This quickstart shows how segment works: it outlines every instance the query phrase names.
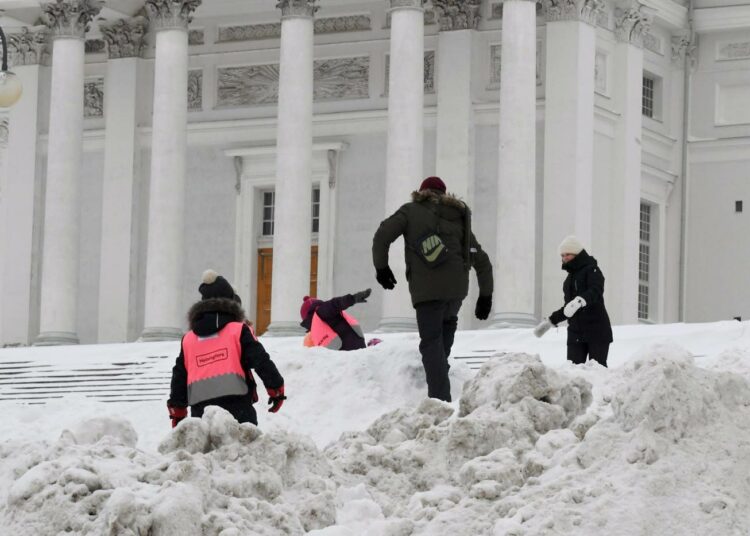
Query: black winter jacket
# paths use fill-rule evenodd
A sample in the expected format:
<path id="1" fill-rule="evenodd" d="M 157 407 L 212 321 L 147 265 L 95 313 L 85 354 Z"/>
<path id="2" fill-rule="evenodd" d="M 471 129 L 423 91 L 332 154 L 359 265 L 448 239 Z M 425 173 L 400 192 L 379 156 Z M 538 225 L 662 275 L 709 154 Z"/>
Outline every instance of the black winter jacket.
<path id="1" fill-rule="evenodd" d="M 365 339 L 357 333 L 342 316 L 341 313 L 355 303 L 353 295 L 348 294 L 343 296 L 332 298 L 331 300 L 320 302 L 315 302 L 310 309 L 306 317 L 300 324 L 308 331 L 311 329 L 313 314 L 317 312 L 318 316 L 340 337 L 342 344 L 340 350 L 346 351 L 366 348 Z"/>
<path id="2" fill-rule="evenodd" d="M 284 380 L 260 342 L 255 339 L 248 326 L 244 325 L 240 334 L 241 364 L 245 372 L 249 390 L 247 395 L 215 398 L 195 405 L 204 407 L 210 405 L 224 406 L 223 400 L 232 399 L 227 406 L 235 404 L 237 398 L 245 398 L 248 404 L 252 404 L 256 395 L 256 386 L 250 370 L 255 370 L 266 388 L 277 389 L 283 385 Z M 244 322 L 245 316 L 243 309 L 236 301 L 224 298 L 212 298 L 196 302 L 187 313 L 190 329 L 198 336 L 208 336 L 218 332 L 231 322 Z M 174 407 L 187 407 L 187 372 L 184 361 L 184 353 L 182 348 L 173 368 L 172 373 L 170 398 L 168 404 Z"/>
<path id="3" fill-rule="evenodd" d="M 568 321 L 568 344 L 584 342 L 588 343 L 595 342 L 601 343 L 613 341 L 611 325 L 605 306 L 603 296 L 605 279 L 595 258 L 590 255 L 584 250 L 569 262 L 562 265 L 562 269 L 569 273 L 563 284 L 564 300 L 566 304 L 574 298 L 580 295 L 586 302 L 586 306 L 579 309 Z M 566 320 L 563 310 L 564 306 L 549 316 L 550 322 L 555 325 Z"/>
<path id="4" fill-rule="evenodd" d="M 466 245 L 467 221 L 470 226 L 470 215 L 467 205 L 452 195 L 441 194 L 428 190 L 412 193 L 412 202 L 404 204 L 391 216 L 382 222 L 374 235 L 372 251 L 375 269 L 381 269 L 387 267 L 389 246 L 399 237 L 403 236 L 405 244 L 406 275 L 413 305 L 432 300 L 462 300 L 468 293 L 469 275 L 464 256 L 464 247 L 469 247 L 473 250 L 469 261 L 476 271 L 480 294 L 484 296 L 493 295 L 493 277 L 491 261 L 469 229 L 470 243 Z M 416 254 L 417 242 L 426 235 L 436 230 L 439 221 L 440 236 L 448 251 L 448 259 L 437 267 L 430 267 Z"/>

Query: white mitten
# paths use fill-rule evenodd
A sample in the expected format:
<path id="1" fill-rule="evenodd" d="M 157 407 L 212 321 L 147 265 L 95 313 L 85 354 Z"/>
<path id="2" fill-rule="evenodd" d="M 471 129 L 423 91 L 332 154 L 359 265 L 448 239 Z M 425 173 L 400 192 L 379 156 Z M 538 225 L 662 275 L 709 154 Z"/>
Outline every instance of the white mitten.
<path id="1" fill-rule="evenodd" d="M 568 318 L 570 318 L 581 308 L 586 306 L 586 302 L 581 296 L 576 297 L 566 304 L 563 310 L 564 315 Z"/>
<path id="2" fill-rule="evenodd" d="M 552 326 L 551 322 L 547 319 L 544 319 L 541 323 L 536 326 L 533 330 L 534 335 L 538 338 L 542 337 Z"/>

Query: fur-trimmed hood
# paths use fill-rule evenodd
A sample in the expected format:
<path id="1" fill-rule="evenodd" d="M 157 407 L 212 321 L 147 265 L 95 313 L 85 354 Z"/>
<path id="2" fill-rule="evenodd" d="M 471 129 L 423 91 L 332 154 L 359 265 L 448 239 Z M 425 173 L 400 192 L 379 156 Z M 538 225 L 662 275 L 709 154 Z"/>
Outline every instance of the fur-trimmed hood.
<path id="1" fill-rule="evenodd" d="M 245 318 L 245 312 L 239 303 L 234 300 L 225 298 L 209 298 L 195 303 L 188 311 L 187 318 L 190 329 L 194 331 L 197 335 L 207 335 L 215 333 L 219 331 L 227 324 L 231 322 L 244 322 Z"/>
<path id="2" fill-rule="evenodd" d="M 456 208 L 463 213 L 466 211 L 467 205 L 452 193 L 443 194 L 429 189 L 419 191 L 413 191 L 411 195 L 413 202 L 422 202 L 426 201 Z"/>

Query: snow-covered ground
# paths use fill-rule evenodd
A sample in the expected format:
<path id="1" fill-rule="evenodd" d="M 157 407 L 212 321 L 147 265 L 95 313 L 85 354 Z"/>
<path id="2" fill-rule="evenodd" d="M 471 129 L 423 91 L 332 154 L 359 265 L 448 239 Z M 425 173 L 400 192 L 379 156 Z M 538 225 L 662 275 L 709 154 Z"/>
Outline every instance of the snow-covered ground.
<path id="1" fill-rule="evenodd" d="M 747 536 L 750 529 L 750 323 L 722 322 L 708 324 L 617 327 L 607 370 L 595 364 L 576 366 L 565 363 L 565 329 L 554 330 L 538 341 L 528 330 L 458 332 L 454 356 L 492 356 L 477 372 L 458 359 L 451 365 L 454 404 L 427 399 L 416 334 L 378 335 L 383 344 L 349 354 L 302 348 L 300 338 L 261 339 L 285 378 L 288 400 L 278 414 L 268 414 L 261 396 L 259 428 L 238 424 L 218 407 L 199 419 L 187 419 L 172 431 L 166 412 L 168 381 L 158 402 L 104 403 L 77 393 L 34 406 L 10 401 L 0 402 L 0 535 L 250 535 L 313 534 L 317 536 L 497 535 L 617 535 Z M 177 355 L 178 343 L 137 344 L 0 350 L 0 362 L 25 361 L 56 368 L 141 360 L 154 355 Z M 156 365 L 167 373 L 174 360 L 161 359 Z"/>

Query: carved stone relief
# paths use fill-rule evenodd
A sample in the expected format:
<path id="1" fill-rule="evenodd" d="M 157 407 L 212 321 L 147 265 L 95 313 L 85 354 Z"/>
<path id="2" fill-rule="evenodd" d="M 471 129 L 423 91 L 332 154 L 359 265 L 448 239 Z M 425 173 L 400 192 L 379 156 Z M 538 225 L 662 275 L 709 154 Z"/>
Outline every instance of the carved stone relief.
<path id="1" fill-rule="evenodd" d="M 481 18 L 480 10 L 481 8 L 481 0 L 434 0 L 433 3 L 436 17 L 442 31 L 473 29 L 477 29 Z"/>
<path id="2" fill-rule="evenodd" d="M 502 45 L 498 44 L 490 45 L 490 83 L 487 89 L 496 89 L 500 87 L 501 75 L 501 53 Z M 542 86 L 542 42 L 537 40 L 536 55 L 536 86 Z"/>
<path id="3" fill-rule="evenodd" d="M 218 68 L 217 106 L 224 107 L 250 106 L 276 103 L 278 98 L 279 70 L 278 64 Z M 369 98 L 369 55 L 359 57 L 318 60 L 314 61 L 314 80 L 313 97 L 315 101 Z"/>
<path id="4" fill-rule="evenodd" d="M 263 23 L 265 24 L 238 25 L 219 27 L 216 43 L 248 41 L 279 38 L 281 34 L 281 23 Z M 370 15 L 353 15 L 316 19 L 314 23 L 314 33 L 318 34 L 339 33 L 355 31 L 366 31 L 371 29 Z"/>
<path id="5" fill-rule="evenodd" d="M 603 0 L 542 0 L 543 7 L 548 21 L 576 20 L 586 22 L 595 26 L 599 12 L 603 9 L 604 5 Z"/>
<path id="6" fill-rule="evenodd" d="M 607 70 L 607 56 L 604 52 L 597 50 L 595 54 L 595 92 L 602 94 L 607 94 L 608 87 L 607 80 L 608 75 Z"/>
<path id="7" fill-rule="evenodd" d="M 196 46 L 205 44 L 205 38 L 203 29 L 190 29 L 188 33 L 188 42 L 189 46 Z"/>
<path id="8" fill-rule="evenodd" d="M 97 54 L 106 52 L 106 42 L 102 39 L 87 39 L 85 42 L 85 54 Z"/>
<path id="9" fill-rule="evenodd" d="M 42 27 L 31 30 L 27 27 L 23 27 L 20 33 L 8 34 L 7 39 L 8 45 L 9 59 L 11 66 L 32 65 L 44 64 L 48 60 L 47 36 L 48 28 Z"/>
<path id="10" fill-rule="evenodd" d="M 425 51 L 424 56 L 424 94 L 431 94 L 435 93 L 435 51 Z M 389 90 L 390 58 L 390 54 L 387 54 L 385 60 L 386 60 L 385 71 L 385 89 L 384 96 L 388 96 Z"/>
<path id="11" fill-rule="evenodd" d="M 111 24 L 104 24 L 100 25 L 100 30 L 104 39 L 107 43 L 108 53 L 110 59 L 141 57 L 146 48 L 146 37 L 148 29 L 148 20 L 144 17 L 139 16 L 131 19 L 120 19 Z"/>
<path id="12" fill-rule="evenodd" d="M 607 29 L 611 29 L 610 16 L 611 12 L 605 3 L 602 9 L 597 12 L 596 19 L 596 25 L 603 28 Z"/>
<path id="13" fill-rule="evenodd" d="M 746 41 L 744 42 L 724 43 L 720 43 L 717 50 L 717 61 L 737 60 L 741 60 L 750 58 L 750 41 Z"/>
<path id="14" fill-rule="evenodd" d="M 68 37 L 70 36 L 83 38 L 89 27 L 91 20 L 100 12 L 105 0 L 57 0 L 42 5 L 42 13 L 40 17 L 42 23 L 48 27 L 53 37 L 62 36 Z"/>
<path id="15" fill-rule="evenodd" d="M 179 28 L 187 29 L 188 26 L 192 19 L 193 12 L 200 6 L 202 0 L 146 0 L 145 7 L 149 19 L 154 28 L 158 29 Z"/>
<path id="16" fill-rule="evenodd" d="M 188 70 L 188 111 L 202 111 L 202 93 L 203 73 L 202 69 Z"/>
<path id="17" fill-rule="evenodd" d="M 369 98 L 369 55 L 357 57 L 314 61 L 314 101 Z"/>
<path id="18" fill-rule="evenodd" d="M 625 9 L 615 9 L 615 34 L 618 40 L 624 42 L 632 44 L 639 47 L 643 46 L 644 35 L 648 33 L 651 22 L 645 13 L 641 11 L 640 7 L 629 7 Z"/>
<path id="19" fill-rule="evenodd" d="M 104 116 L 104 81 L 103 77 L 98 77 L 85 80 L 84 85 L 84 118 L 99 118 Z"/>

